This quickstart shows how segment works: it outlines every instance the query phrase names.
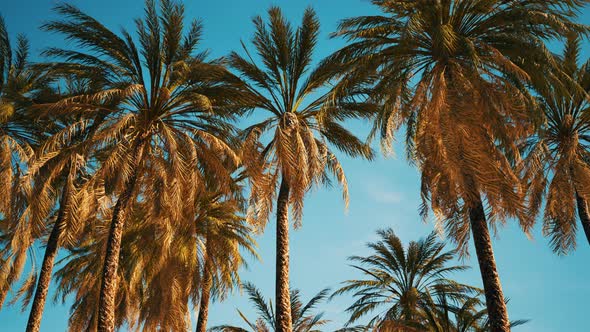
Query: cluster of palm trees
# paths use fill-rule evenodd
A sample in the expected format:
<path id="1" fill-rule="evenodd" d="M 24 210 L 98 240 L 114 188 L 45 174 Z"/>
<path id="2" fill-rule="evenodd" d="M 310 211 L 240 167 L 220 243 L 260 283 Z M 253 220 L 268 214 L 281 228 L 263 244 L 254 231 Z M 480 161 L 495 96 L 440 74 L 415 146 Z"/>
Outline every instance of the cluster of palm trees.
<path id="1" fill-rule="evenodd" d="M 276 289 L 273 319 L 275 332 L 293 331 L 296 322 L 289 280 L 289 220 L 301 225 L 304 197 L 311 187 L 338 182 L 348 203 L 347 181 L 335 150 L 354 157 L 373 159 L 369 141 L 378 137 L 387 153 L 397 132 L 403 127 L 408 158 L 421 171 L 422 216 L 431 211 L 461 253 L 465 253 L 472 236 L 482 278 L 490 331 L 510 331 L 510 323 L 494 257 L 489 229 L 514 217 L 527 233 L 534 227 L 537 214 L 544 207 L 544 231 L 556 251 L 563 254 L 575 248 L 576 210 L 586 235 L 590 234 L 588 132 L 589 65 L 579 66 L 580 41 L 590 30 L 575 19 L 587 0 L 372 0 L 382 14 L 344 19 L 333 36 L 346 39 L 346 45 L 315 65 L 313 54 L 318 41 L 319 21 L 312 8 L 305 11 L 300 25 L 293 27 L 276 6 L 269 9 L 267 18 L 255 17 L 252 41 L 224 58 L 211 60 L 199 47 L 202 27 L 198 21 L 186 22 L 183 5 L 172 0 L 146 1 L 144 17 L 135 21 L 135 31 L 114 32 L 72 5 L 60 4 L 55 9 L 62 19 L 45 23 L 41 29 L 62 35 L 73 48 L 46 48 L 46 62 L 30 63 L 27 39 L 19 36 L 14 47 L 2 20 L 0 27 L 0 186 L 5 195 L 0 203 L 0 307 L 12 291 L 13 300 L 32 305 L 26 331 L 38 331 L 50 283 L 54 275 L 63 298 L 73 296 L 70 330 L 112 331 L 123 326 L 146 330 L 181 331 L 189 327 L 191 307 L 199 307 L 197 331 L 205 331 L 210 298 L 223 298 L 240 283 L 238 271 L 245 263 L 243 252 L 255 253 L 254 233 L 262 231 L 272 212 L 276 210 Z M 375 125 L 366 143 L 345 128 L 349 119 L 369 119 Z M 545 43 L 566 36 L 564 56 L 551 54 Z M 397 322 L 416 323 L 415 314 L 402 306 L 395 310 Z M 246 128 L 236 128 L 236 121 L 255 112 L 260 122 Z M 45 243 L 45 254 L 39 269 L 28 253 Z M 445 286 L 430 297 L 432 303 L 456 296 Z M 60 249 L 67 251 L 58 271 L 52 272 Z M 19 283 L 28 265 L 31 272 Z"/>
<path id="2" fill-rule="evenodd" d="M 336 296 L 347 293 L 353 293 L 355 302 L 345 310 L 351 315 L 347 325 L 351 325 L 366 316 L 370 316 L 367 324 L 353 327 L 346 327 L 341 331 L 366 331 L 368 327 L 380 331 L 418 331 L 445 332 L 490 331 L 491 327 L 487 312 L 481 300 L 482 289 L 460 283 L 449 277 L 469 267 L 462 265 L 450 265 L 457 257 L 457 250 L 445 251 L 445 244 L 437 240 L 437 234 L 432 233 L 427 237 L 416 242 L 410 242 L 406 248 L 391 229 L 377 231 L 381 240 L 367 245 L 373 254 L 366 256 L 353 256 L 349 258 L 365 278 L 346 281 L 332 296 Z M 524 324 L 525 320 L 510 321 L 510 327 Z"/>
<path id="3" fill-rule="evenodd" d="M 483 293 L 481 289 L 460 283 L 450 278 L 469 267 L 462 265 L 451 265 L 457 258 L 457 250 L 445 250 L 445 244 L 437 239 L 438 235 L 434 233 L 418 241 L 412 241 L 405 247 L 392 229 L 378 230 L 379 240 L 366 244 L 371 253 L 367 256 L 351 256 L 352 267 L 359 271 L 364 278 L 345 281 L 340 289 L 336 290 L 329 299 L 348 293 L 352 293 L 354 301 L 345 311 L 351 316 L 343 327 L 335 332 L 397 331 L 410 332 L 418 331 L 441 332 L 481 332 L 490 330 L 490 323 L 482 298 Z M 272 304 L 272 300 L 266 301 L 259 290 L 251 283 L 245 283 L 243 287 L 252 305 L 259 314 L 257 320 L 249 319 L 242 311 L 237 310 L 246 327 L 226 325 L 215 326 L 210 330 L 222 332 L 265 332 L 277 330 L 275 314 Z M 330 320 L 324 318 L 324 312 L 313 312 L 321 302 L 328 299 L 329 289 L 323 289 L 304 305 L 298 290 L 291 291 L 291 308 L 293 319 L 293 331 L 320 331 Z M 511 327 L 527 323 L 525 319 L 510 322 Z M 363 319 L 369 320 L 364 324 L 352 325 Z"/>

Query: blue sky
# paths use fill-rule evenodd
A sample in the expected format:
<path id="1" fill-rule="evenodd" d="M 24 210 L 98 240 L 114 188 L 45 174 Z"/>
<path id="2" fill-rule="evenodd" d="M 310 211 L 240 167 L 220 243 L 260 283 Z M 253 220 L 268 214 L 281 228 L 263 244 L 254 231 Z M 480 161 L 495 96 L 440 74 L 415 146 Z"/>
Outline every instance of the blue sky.
<path id="1" fill-rule="evenodd" d="M 337 288 L 341 281 L 356 277 L 356 272 L 347 265 L 346 256 L 366 254 L 365 243 L 376 239 L 376 229 L 392 227 L 405 243 L 425 236 L 434 229 L 432 222 L 425 223 L 418 217 L 419 193 L 419 178 L 417 172 L 404 159 L 403 146 L 396 144 L 397 157 L 386 159 L 382 157 L 371 163 L 343 157 L 343 163 L 349 180 L 351 200 L 349 211 L 345 213 L 340 193 L 335 189 L 316 189 L 307 196 L 304 214 L 303 227 L 291 233 L 291 286 L 300 289 L 305 300 L 326 287 Z M 494 246 L 497 262 L 505 293 L 510 298 L 509 311 L 511 319 L 530 319 L 530 322 L 514 331 L 563 331 L 580 332 L 587 331 L 587 300 L 590 296 L 589 266 L 590 248 L 585 242 L 581 231 L 578 237 L 579 249 L 566 257 L 558 257 L 551 252 L 538 227 L 533 240 L 528 240 L 513 222 L 509 221 L 506 226 L 500 228 Z M 248 40 L 252 32 L 251 17 L 263 13 L 272 4 L 280 6 L 289 18 L 298 22 L 305 7 L 311 5 L 316 9 L 322 24 L 322 35 L 316 56 L 317 61 L 342 45 L 342 41 L 328 39 L 328 34 L 334 30 L 340 18 L 374 13 L 374 9 L 367 0 L 318 0 L 314 1 L 276 0 L 241 0 L 207 1 L 185 0 L 188 18 L 202 18 L 205 27 L 202 47 L 210 49 L 213 56 L 225 55 L 231 50 L 238 49 L 240 40 Z M 24 33 L 30 38 L 34 57 L 45 47 L 65 45 L 63 38 L 39 31 L 37 27 L 45 21 L 57 17 L 50 10 L 56 2 L 47 0 L 17 1 L 1 0 L 0 12 L 4 15 L 10 34 Z M 132 28 L 134 18 L 142 14 L 143 0 L 119 0 L 85 1 L 70 1 L 115 30 L 122 26 Z M 270 221 L 265 233 L 258 238 L 262 262 L 251 262 L 248 270 L 242 273 L 242 279 L 256 284 L 268 298 L 274 294 L 274 222 Z M 244 295 L 236 294 L 222 303 L 215 303 L 210 310 L 210 324 L 242 324 L 235 309 L 240 308 L 249 317 L 256 317 Z M 68 304 L 50 303 L 43 318 L 41 331 L 62 331 L 66 329 L 68 316 Z M 0 310 L 0 331 L 23 331 L 26 324 L 27 314 L 17 305 Z M 351 302 L 350 298 L 340 297 L 320 307 L 326 313 L 325 318 L 333 321 L 325 330 L 335 329 L 343 324 L 347 317 L 343 311 Z M 481 286 L 476 259 L 473 255 L 464 262 L 474 268 L 456 277 L 473 285 Z M 363 137 L 368 131 L 368 123 L 353 123 L 352 129 Z M 579 21 L 586 23 L 590 21 L 590 12 L 585 9 Z M 37 258 L 42 259 L 42 252 L 38 251 Z"/>

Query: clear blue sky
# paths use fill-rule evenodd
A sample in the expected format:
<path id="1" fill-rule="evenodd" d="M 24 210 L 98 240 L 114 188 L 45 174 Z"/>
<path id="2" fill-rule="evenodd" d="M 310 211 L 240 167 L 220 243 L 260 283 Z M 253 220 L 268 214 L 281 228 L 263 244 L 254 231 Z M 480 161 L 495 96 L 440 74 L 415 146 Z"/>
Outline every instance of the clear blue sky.
<path id="1" fill-rule="evenodd" d="M 403 146 L 397 145 L 398 158 L 380 159 L 372 163 L 343 158 L 350 186 L 351 200 L 349 212 L 345 214 L 339 192 L 334 189 L 317 189 L 307 196 L 302 228 L 291 233 L 291 285 L 301 290 L 305 301 L 324 287 L 336 288 L 341 281 L 355 277 L 357 273 L 347 265 L 346 256 L 367 254 L 364 243 L 376 239 L 375 231 L 380 228 L 392 227 L 405 243 L 427 235 L 433 228 L 432 223 L 422 223 L 417 212 L 419 201 L 419 176 L 404 160 Z M 530 319 L 531 322 L 514 330 L 539 332 L 552 331 L 584 332 L 589 330 L 586 316 L 590 294 L 590 247 L 586 244 L 581 231 L 578 238 L 579 246 L 577 251 L 563 258 L 553 255 L 537 227 L 534 239 L 529 241 L 512 221 L 499 230 L 499 238 L 494 239 L 494 247 L 505 294 L 510 299 L 509 308 L 510 317 L 514 319 Z M 322 37 L 319 44 L 316 60 L 327 55 L 343 43 L 327 37 L 340 18 L 374 13 L 374 9 L 367 0 L 245 0 L 207 1 L 185 0 L 188 18 L 201 18 L 205 26 L 203 47 L 211 50 L 213 56 L 221 56 L 238 47 L 240 39 L 248 39 L 252 33 L 251 17 L 263 13 L 272 4 L 280 6 L 289 18 L 298 21 L 305 7 L 311 4 L 317 11 L 322 23 Z M 57 2 L 46 0 L 20 1 L 0 0 L 0 11 L 5 18 L 11 34 L 24 33 L 30 38 L 34 56 L 45 47 L 64 45 L 63 38 L 38 31 L 37 27 L 45 21 L 55 17 L 50 8 Z M 70 1 L 115 30 L 122 26 L 132 27 L 132 19 L 142 14 L 143 0 L 112 0 L 90 1 Z M 274 294 L 274 222 L 270 222 L 264 235 L 258 238 L 262 262 L 252 262 L 248 271 L 242 273 L 243 280 L 255 283 L 268 298 Z M 210 326 L 221 324 L 242 324 L 235 308 L 239 308 L 250 317 L 255 317 L 244 295 L 236 294 L 225 301 L 211 306 Z M 68 319 L 68 304 L 50 303 L 43 318 L 42 331 L 65 331 Z M 27 312 L 20 312 L 20 304 L 0 310 L 0 331 L 23 331 L 26 324 Z M 340 297 L 320 307 L 333 322 L 324 330 L 329 331 L 340 326 L 348 318 L 342 311 L 350 303 L 350 298 Z M 464 262 L 475 267 L 457 277 L 463 281 L 481 286 L 475 256 Z M 355 122 L 352 129 L 361 136 L 366 134 L 369 125 Z M 585 10 L 580 20 L 586 24 L 590 21 L 589 12 Z M 37 258 L 42 259 L 42 252 L 38 251 Z"/>

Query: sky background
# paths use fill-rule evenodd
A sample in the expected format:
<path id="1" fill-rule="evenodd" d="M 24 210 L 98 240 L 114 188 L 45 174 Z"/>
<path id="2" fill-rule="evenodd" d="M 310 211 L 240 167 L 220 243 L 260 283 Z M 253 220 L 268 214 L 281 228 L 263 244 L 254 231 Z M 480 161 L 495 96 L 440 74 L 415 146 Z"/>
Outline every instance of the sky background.
<path id="1" fill-rule="evenodd" d="M 368 254 L 365 243 L 377 239 L 375 230 L 391 227 L 404 243 L 424 237 L 433 230 L 433 222 L 424 223 L 418 215 L 419 197 L 419 176 L 404 158 L 403 146 L 396 144 L 397 157 L 387 159 L 380 156 L 375 162 L 369 162 L 341 157 L 348 177 L 351 200 L 349 211 L 345 212 L 338 188 L 313 190 L 306 198 L 303 223 L 303 227 L 291 233 L 291 286 L 301 290 L 304 302 L 325 287 L 336 289 L 341 281 L 359 276 L 347 263 L 347 256 Z M 531 319 L 529 323 L 513 331 L 564 331 L 579 332 L 588 331 L 587 312 L 590 295 L 590 263 L 590 250 L 580 229 L 578 238 L 579 248 L 564 258 L 552 253 L 537 227 L 533 239 L 529 240 L 520 230 L 514 221 L 500 228 L 493 244 L 505 295 L 510 298 L 509 313 L 511 319 Z M 210 50 L 213 57 L 221 56 L 239 48 L 240 40 L 248 41 L 253 31 L 251 17 L 265 13 L 269 5 L 279 5 L 294 24 L 298 24 L 304 9 L 311 4 L 316 11 L 322 23 L 321 35 L 315 59 L 319 60 L 344 44 L 341 40 L 330 40 L 328 36 L 341 18 L 375 13 L 375 9 L 367 0 L 274 0 L 243 0 L 207 1 L 185 0 L 187 18 L 200 18 L 205 26 L 202 47 Z M 58 2 L 46 0 L 0 0 L 0 13 L 4 16 L 11 36 L 22 33 L 30 38 L 32 56 L 38 60 L 40 51 L 47 47 L 67 45 L 62 37 L 41 31 L 37 28 L 44 22 L 57 17 L 50 9 Z M 143 1 L 138 0 L 69 1 L 96 18 L 111 29 L 118 31 L 120 27 L 133 28 L 133 18 L 143 15 Z M 258 239 L 261 262 L 251 261 L 249 268 L 241 274 L 242 279 L 256 284 L 268 299 L 274 294 L 274 218 Z M 238 308 L 254 321 L 256 316 L 245 296 L 237 293 L 222 303 L 214 303 L 210 310 L 210 326 L 222 324 L 243 325 L 237 313 Z M 67 326 L 69 302 L 64 304 L 49 302 L 44 314 L 41 331 L 65 331 Z M 347 319 L 344 309 L 352 303 L 349 297 L 343 296 L 318 306 L 332 322 L 323 330 L 330 331 L 342 326 Z M 27 320 L 28 308 L 22 313 L 19 304 L 0 310 L 0 331 L 23 331 Z M 474 267 L 454 278 L 482 287 L 474 251 L 472 256 L 463 262 Z M 353 123 L 352 130 L 363 138 L 368 131 L 369 123 Z M 587 25 L 590 21 L 590 11 L 584 10 L 579 19 Z M 38 250 L 37 259 L 42 259 L 43 252 Z M 585 46 L 584 61 L 588 53 Z"/>

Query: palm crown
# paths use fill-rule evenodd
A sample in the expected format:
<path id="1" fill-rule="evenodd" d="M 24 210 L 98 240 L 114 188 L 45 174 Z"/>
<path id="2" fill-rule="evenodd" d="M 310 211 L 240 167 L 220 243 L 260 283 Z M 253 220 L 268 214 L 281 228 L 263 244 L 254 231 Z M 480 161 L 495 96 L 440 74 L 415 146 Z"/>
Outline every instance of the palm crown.
<path id="1" fill-rule="evenodd" d="M 522 147 L 526 154 L 525 163 L 525 179 L 529 181 L 528 194 L 533 214 L 539 213 L 544 198 L 546 197 L 543 232 L 551 238 L 551 246 L 556 252 L 565 253 L 574 248 L 576 243 L 576 205 L 586 236 L 590 238 L 590 222 L 588 218 L 587 199 L 590 195 L 590 169 L 588 165 L 589 157 L 590 130 L 588 114 L 588 96 L 587 92 L 590 88 L 590 61 L 578 67 L 580 48 L 580 39 L 572 35 L 568 40 L 563 56 L 559 59 L 564 72 L 574 81 L 566 83 L 566 89 L 554 87 L 543 90 L 538 99 L 544 115 L 544 120 L 539 130 L 525 141 Z"/>
<path id="2" fill-rule="evenodd" d="M 306 9 L 300 26 L 295 30 L 284 18 L 279 8 L 273 7 L 268 10 L 269 20 L 268 25 L 260 16 L 253 19 L 256 30 L 252 42 L 263 66 L 258 66 L 244 45 L 245 56 L 232 52 L 229 57 L 229 65 L 238 72 L 246 82 L 252 107 L 268 112 L 269 117 L 245 130 L 245 165 L 253 169 L 262 164 L 271 173 L 268 178 L 261 180 L 252 172 L 253 187 L 252 196 L 256 206 L 255 210 L 259 219 L 265 220 L 271 209 L 279 178 L 288 186 L 295 223 L 301 222 L 303 199 L 311 184 L 326 181 L 328 173 L 333 173 L 343 188 L 344 199 L 348 203 L 348 189 L 343 170 L 338 160 L 330 148 L 329 144 L 352 156 L 372 157 L 371 149 L 338 123 L 345 119 L 366 116 L 371 113 L 358 104 L 350 103 L 332 104 L 328 102 L 326 90 L 333 67 L 327 66 L 312 68 L 312 59 L 319 33 L 319 22 L 313 10 Z M 268 134 L 269 141 L 261 146 L 260 140 Z"/>
<path id="3" fill-rule="evenodd" d="M 346 37 L 351 42 L 328 59 L 345 65 L 347 70 L 335 93 L 366 86 L 369 96 L 383 104 L 375 120 L 374 134 L 380 133 L 386 148 L 390 146 L 394 133 L 402 124 L 406 125 L 408 155 L 420 168 L 422 176 L 422 193 L 425 203 L 429 202 L 437 217 L 446 219 L 449 232 L 461 245 L 465 245 L 469 230 L 465 208 L 478 204 L 480 193 L 485 196 L 491 215 L 501 220 L 508 216 L 517 216 L 530 227 L 523 201 L 524 193 L 517 175 L 511 166 L 511 160 L 520 158 L 514 143 L 531 131 L 535 99 L 523 86 L 547 78 L 563 78 L 553 58 L 544 46 L 544 39 L 558 37 L 563 31 L 585 31 L 584 26 L 572 23 L 573 11 L 566 10 L 575 4 L 556 1 L 464 1 L 460 0 L 412 1 L 373 0 L 384 14 L 342 20 L 337 36 Z M 538 68 L 554 67 L 553 77 Z M 526 60 L 521 52 L 527 49 Z"/>
<path id="4" fill-rule="evenodd" d="M 424 319 L 424 312 L 420 308 L 427 298 L 444 293 L 454 300 L 462 299 L 477 289 L 456 282 L 446 277 L 450 274 L 467 269 L 464 265 L 450 265 L 456 253 L 455 251 L 444 251 L 444 243 L 438 242 L 434 233 L 417 242 L 411 241 L 406 249 L 392 230 L 379 230 L 380 241 L 366 244 L 373 253 L 367 257 L 353 256 L 349 259 L 356 263 L 353 267 L 359 270 L 367 278 L 349 280 L 344 283 L 343 287 L 336 291 L 333 296 L 348 293 L 352 293 L 356 301 L 346 309 L 350 314 L 349 324 L 353 323 L 367 315 L 372 315 L 367 326 L 376 327 L 387 321 L 398 321 L 418 323 Z M 375 311 L 381 312 L 373 315 Z"/>
<path id="5" fill-rule="evenodd" d="M 243 162 L 251 184 L 249 218 L 264 224 L 268 219 L 278 187 L 277 210 L 276 296 L 278 332 L 289 331 L 291 327 L 289 275 L 289 207 L 296 227 L 301 223 L 304 196 L 313 184 L 330 182 L 330 172 L 342 186 L 344 199 L 348 204 L 348 190 L 346 178 L 342 167 L 336 156 L 330 148 L 329 144 L 352 156 L 372 157 L 372 150 L 338 123 L 343 119 L 363 116 L 371 113 L 355 103 L 336 103 L 328 99 L 328 94 L 323 92 L 335 67 L 328 65 L 312 69 L 312 58 L 319 32 L 319 23 L 313 9 L 306 9 L 301 24 L 295 31 L 277 7 L 271 7 L 268 11 L 268 24 L 260 17 L 254 18 L 255 32 L 252 42 L 262 65 L 258 65 L 244 45 L 245 57 L 233 51 L 229 56 L 229 65 L 240 74 L 245 83 L 248 102 L 254 110 L 264 110 L 270 117 L 243 130 Z"/>

